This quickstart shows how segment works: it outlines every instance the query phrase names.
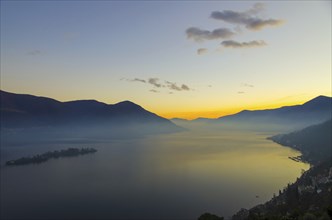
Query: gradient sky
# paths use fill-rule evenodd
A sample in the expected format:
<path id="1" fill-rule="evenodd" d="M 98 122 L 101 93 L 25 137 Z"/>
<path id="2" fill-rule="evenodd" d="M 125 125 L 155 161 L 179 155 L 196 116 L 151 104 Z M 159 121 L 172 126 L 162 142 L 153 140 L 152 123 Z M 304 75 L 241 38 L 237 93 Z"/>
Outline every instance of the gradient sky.
<path id="1" fill-rule="evenodd" d="M 246 1 L 200 1 L 158 2 L 142 1 L 119 2 L 115 1 L 45 1 L 1 1 L 1 89 L 10 92 L 31 94 L 50 97 L 63 101 L 82 99 L 94 99 L 111 104 L 125 100 L 130 100 L 161 116 L 190 118 L 203 117 L 215 117 L 237 112 L 243 109 L 260 109 L 302 103 L 318 95 L 331 96 L 331 1 L 270 1 L 266 2 Z"/>

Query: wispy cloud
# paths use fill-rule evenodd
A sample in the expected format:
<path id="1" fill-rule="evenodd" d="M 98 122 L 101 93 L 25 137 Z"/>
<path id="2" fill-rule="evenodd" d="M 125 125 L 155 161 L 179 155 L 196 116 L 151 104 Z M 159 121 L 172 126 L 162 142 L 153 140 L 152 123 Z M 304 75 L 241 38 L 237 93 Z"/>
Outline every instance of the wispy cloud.
<path id="1" fill-rule="evenodd" d="M 159 93 L 159 91 L 154 89 L 152 89 L 148 91 L 155 93 Z"/>
<path id="2" fill-rule="evenodd" d="M 258 41 L 254 40 L 256 41 L 243 42 L 239 42 L 231 40 L 227 40 L 222 42 L 221 45 L 226 48 L 247 48 L 260 47 L 268 45 L 262 40 Z"/>
<path id="3" fill-rule="evenodd" d="M 132 79 L 122 78 L 119 80 L 123 80 L 129 82 L 139 82 L 152 85 L 153 87 L 158 88 L 166 88 L 170 90 L 177 91 L 188 91 L 193 90 L 188 85 L 184 84 L 179 84 L 175 82 L 165 81 L 163 81 L 158 78 L 152 78 L 144 79 L 136 78 Z M 155 89 L 151 89 L 148 91 L 152 92 L 156 92 L 154 93 L 161 92 Z"/>
<path id="4" fill-rule="evenodd" d="M 124 80 L 132 82 L 139 82 L 146 83 L 146 80 L 137 78 L 131 79 L 127 79 L 123 78 L 120 80 Z"/>
<path id="5" fill-rule="evenodd" d="M 191 90 L 190 89 L 187 85 L 183 84 L 180 86 L 179 86 L 175 83 L 173 82 L 165 81 L 166 84 L 169 89 L 179 91 L 184 91 L 182 90 L 187 91 Z"/>
<path id="6" fill-rule="evenodd" d="M 198 49 L 197 50 L 197 54 L 199 55 L 203 55 L 207 53 L 208 51 L 208 49 L 206 48 L 200 48 Z"/>
<path id="7" fill-rule="evenodd" d="M 221 28 L 213 30 L 214 31 L 205 30 L 198 28 L 194 27 L 191 27 L 186 30 L 186 32 L 187 38 L 199 42 L 201 42 L 205 40 L 227 39 L 228 39 L 235 35 L 235 33 L 229 29 L 227 28 Z"/>
<path id="8" fill-rule="evenodd" d="M 30 51 L 29 51 L 25 54 L 29 56 L 35 56 L 40 55 L 43 53 L 39 50 L 32 50 Z"/>
<path id="9" fill-rule="evenodd" d="M 146 83 L 146 80 L 137 78 L 136 78 L 132 81 L 138 81 L 139 82 Z"/>
<path id="10" fill-rule="evenodd" d="M 257 14 L 262 11 L 265 10 L 265 4 L 263 3 L 256 3 L 252 6 L 253 7 L 249 9 L 245 12 L 249 15 L 253 15 Z"/>
<path id="11" fill-rule="evenodd" d="M 264 4 L 260 3 L 256 3 L 252 8 L 246 11 L 242 12 L 232 11 L 233 10 L 213 11 L 210 16 L 210 17 L 217 20 L 221 20 L 228 23 L 233 24 L 242 25 L 251 30 L 260 30 L 266 27 L 271 26 L 276 26 L 280 25 L 285 21 L 278 19 L 264 19 L 257 17 L 257 14 L 263 10 L 264 10 Z"/>
<path id="12" fill-rule="evenodd" d="M 253 88 L 254 86 L 254 85 L 246 83 L 242 83 L 241 86 L 244 87 L 248 87 Z"/>
<path id="13" fill-rule="evenodd" d="M 182 84 L 181 89 L 183 90 L 187 90 L 187 91 L 191 89 L 187 86 L 188 85 Z"/>
<path id="14" fill-rule="evenodd" d="M 241 84 L 242 89 L 236 93 L 239 94 L 245 94 L 248 90 L 246 89 L 250 89 L 254 88 L 254 85 L 247 83 L 241 83 Z"/>
<path id="15" fill-rule="evenodd" d="M 162 87 L 162 84 L 158 83 L 159 79 L 157 78 L 149 78 L 148 81 L 148 83 L 154 86 L 159 88 Z"/>

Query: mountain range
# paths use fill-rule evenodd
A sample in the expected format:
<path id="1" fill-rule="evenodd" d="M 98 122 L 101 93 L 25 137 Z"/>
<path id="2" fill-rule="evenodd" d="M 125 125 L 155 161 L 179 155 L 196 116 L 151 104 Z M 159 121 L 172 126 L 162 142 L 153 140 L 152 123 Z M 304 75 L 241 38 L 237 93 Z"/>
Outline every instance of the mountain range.
<path id="1" fill-rule="evenodd" d="M 18 128 L 23 129 L 40 128 L 47 129 L 60 128 L 70 133 L 79 128 L 84 132 L 108 135 L 109 133 L 113 134 L 132 133 L 130 134 L 176 132 L 184 129 L 175 124 L 182 126 L 196 123 L 220 126 L 221 125 L 232 125 L 259 129 L 264 130 L 271 126 L 280 126 L 285 127 L 289 130 L 294 130 L 325 121 L 332 117 L 332 98 L 325 96 L 319 96 L 300 105 L 286 106 L 274 109 L 258 110 L 244 110 L 238 113 L 214 119 L 200 118 L 191 121 L 180 119 L 174 119 L 171 121 L 146 110 L 140 106 L 130 101 L 125 101 L 114 104 L 108 104 L 92 100 L 79 100 L 66 102 L 62 102 L 49 98 L 23 94 L 16 94 L 0 90 L 0 105 L 1 129 L 14 129 Z"/>
<path id="2" fill-rule="evenodd" d="M 161 133 L 175 132 L 183 130 L 183 129 L 166 119 L 146 110 L 140 106 L 130 101 L 125 101 L 114 104 L 107 104 L 93 100 L 81 100 L 65 102 L 61 102 L 54 99 L 23 94 L 16 94 L 0 90 L 0 105 L 1 127 L 2 131 L 7 131 L 15 129 L 26 130 L 38 130 L 38 132 L 48 130 L 54 133 L 64 133 L 71 134 L 75 131 L 83 135 L 88 134 L 94 134 L 99 136 L 118 135 Z"/>
<path id="3" fill-rule="evenodd" d="M 244 110 L 238 113 L 231 115 L 220 117 L 215 119 L 201 118 L 196 119 L 191 121 L 192 122 L 206 123 L 213 124 L 229 124 L 246 126 L 253 127 L 261 127 L 273 125 L 278 126 L 287 127 L 291 130 L 294 130 L 325 121 L 332 117 L 332 98 L 325 96 L 320 96 L 308 101 L 301 105 L 287 106 L 282 107 L 273 109 L 259 110 Z M 178 119 L 175 119 L 174 122 L 179 121 Z"/>

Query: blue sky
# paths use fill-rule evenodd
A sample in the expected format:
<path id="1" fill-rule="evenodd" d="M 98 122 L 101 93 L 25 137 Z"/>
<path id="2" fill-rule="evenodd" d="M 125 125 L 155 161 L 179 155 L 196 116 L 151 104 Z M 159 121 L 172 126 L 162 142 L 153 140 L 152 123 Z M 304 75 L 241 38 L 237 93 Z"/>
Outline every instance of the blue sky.
<path id="1" fill-rule="evenodd" d="M 1 89 L 13 92 L 46 96 L 61 100 L 94 99 L 108 103 L 130 100 L 139 104 L 151 111 L 166 117 L 181 117 L 192 118 L 200 116 L 214 117 L 235 112 L 245 108 L 253 109 L 273 107 L 303 102 L 318 95 L 331 95 L 331 1 L 290 1 L 284 2 L 270 1 L 266 2 L 246 1 L 202 1 L 198 2 L 190 1 L 173 2 L 161 1 L 154 2 L 142 1 L 115 2 L 111 1 L 45 1 L 1 1 Z M 216 11 L 226 16 L 228 10 L 246 18 L 237 23 L 227 17 L 220 19 L 212 18 L 211 13 Z M 249 28 L 253 18 L 271 22 L 260 29 Z M 226 29 L 235 34 L 229 38 L 224 38 L 211 32 L 217 29 Z M 200 35 L 188 35 L 188 29 L 193 27 L 205 33 Z M 254 12 L 255 5 L 260 7 Z M 201 54 L 196 53 L 200 49 Z"/>

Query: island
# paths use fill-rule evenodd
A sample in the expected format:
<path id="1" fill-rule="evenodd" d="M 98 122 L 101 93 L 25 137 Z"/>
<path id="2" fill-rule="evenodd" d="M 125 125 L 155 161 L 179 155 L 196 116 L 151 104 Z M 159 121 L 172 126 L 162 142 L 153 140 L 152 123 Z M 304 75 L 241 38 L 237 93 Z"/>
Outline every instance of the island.
<path id="1" fill-rule="evenodd" d="M 46 161 L 52 158 L 68 157 L 72 157 L 82 155 L 93 153 L 97 152 L 97 150 L 93 148 L 68 148 L 68 149 L 57 151 L 59 150 L 51 151 L 42 154 L 38 154 L 34 156 L 30 157 L 22 157 L 18 159 L 14 160 L 7 161 L 6 164 L 8 166 L 20 165 L 33 164 L 38 164 Z"/>

